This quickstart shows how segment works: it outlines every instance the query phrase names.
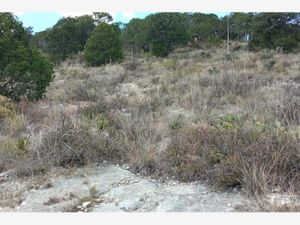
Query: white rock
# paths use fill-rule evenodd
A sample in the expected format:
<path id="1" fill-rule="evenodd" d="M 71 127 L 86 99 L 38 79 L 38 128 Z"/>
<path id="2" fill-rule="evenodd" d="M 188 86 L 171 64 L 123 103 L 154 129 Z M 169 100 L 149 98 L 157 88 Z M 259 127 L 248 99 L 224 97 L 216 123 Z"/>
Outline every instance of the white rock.
<path id="1" fill-rule="evenodd" d="M 104 199 L 99 198 L 95 199 L 96 203 L 97 201 L 98 203 L 104 201 L 102 200 Z"/>
<path id="2" fill-rule="evenodd" d="M 25 206 L 26 204 L 26 202 L 24 201 L 19 205 Z"/>
<path id="3" fill-rule="evenodd" d="M 130 199 L 123 201 L 119 203 L 120 210 L 121 209 L 122 209 L 126 211 L 134 211 L 138 209 L 140 202 L 139 203 L 138 199 Z"/>
<path id="4" fill-rule="evenodd" d="M 90 202 L 83 202 L 82 205 L 82 207 L 86 208 L 92 203 Z"/>

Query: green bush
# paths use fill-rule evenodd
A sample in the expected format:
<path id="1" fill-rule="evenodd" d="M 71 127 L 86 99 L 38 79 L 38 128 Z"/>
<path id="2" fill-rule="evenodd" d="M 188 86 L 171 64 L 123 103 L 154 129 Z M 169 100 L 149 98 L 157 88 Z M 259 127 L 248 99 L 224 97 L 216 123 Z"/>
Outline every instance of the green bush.
<path id="1" fill-rule="evenodd" d="M 282 49 L 286 52 L 291 52 L 295 50 L 300 47 L 299 42 L 300 41 L 295 38 L 290 36 L 289 36 L 287 37 L 283 37 L 279 38 L 274 42 L 275 44 L 275 46 L 282 47 Z"/>
<path id="2" fill-rule="evenodd" d="M 19 101 L 22 97 L 31 100 L 37 100 L 42 98 L 50 81 L 53 79 L 53 66 L 46 57 L 41 54 L 39 50 L 31 46 L 28 37 L 31 34 L 25 30 L 20 22 L 10 13 L 0 13 L 0 21 L 2 34 L 0 37 L 0 94 Z"/>
<path id="3" fill-rule="evenodd" d="M 85 46 L 84 52 L 86 61 L 88 65 L 93 66 L 98 66 L 107 63 L 121 60 L 123 57 L 120 35 L 120 30 L 115 26 L 102 23 L 95 28 L 87 42 Z"/>
<path id="4" fill-rule="evenodd" d="M 150 42 L 152 46 L 151 51 L 155 56 L 164 57 L 166 56 L 177 47 L 181 45 L 185 45 L 188 40 L 188 36 L 186 31 L 186 27 L 184 25 L 184 16 L 180 13 L 157 13 L 146 18 L 149 22 L 149 26 L 148 35 Z"/>
<path id="5" fill-rule="evenodd" d="M 299 36 L 300 32 L 299 27 L 299 13 L 260 13 L 255 16 L 251 26 L 252 28 L 252 38 L 247 46 L 252 50 L 257 50 L 262 48 L 275 49 L 281 48 L 284 52 L 288 52 L 295 51 L 299 46 Z"/>

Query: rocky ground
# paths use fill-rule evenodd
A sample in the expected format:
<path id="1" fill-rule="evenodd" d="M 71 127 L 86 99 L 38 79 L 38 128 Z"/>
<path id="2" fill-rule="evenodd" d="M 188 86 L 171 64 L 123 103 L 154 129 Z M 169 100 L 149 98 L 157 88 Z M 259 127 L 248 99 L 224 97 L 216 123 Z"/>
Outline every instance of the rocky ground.
<path id="1" fill-rule="evenodd" d="M 20 212 L 62 212 L 66 211 L 77 212 L 180 212 L 230 212 L 240 210 L 254 210 L 253 205 L 251 208 L 248 199 L 237 192 L 214 192 L 204 184 L 196 182 L 188 183 L 180 183 L 175 181 L 161 182 L 150 178 L 137 175 L 119 166 L 106 163 L 96 167 L 82 168 L 78 169 L 67 175 L 55 175 L 42 179 L 35 184 L 34 180 L 13 181 L 8 178 L 0 186 L 0 191 L 4 196 L 6 193 L 8 201 L 13 201 L 10 195 L 14 192 L 19 192 L 14 196 L 19 198 L 14 206 L 8 207 L 3 206 L 0 211 L 5 212 L 9 211 Z"/>

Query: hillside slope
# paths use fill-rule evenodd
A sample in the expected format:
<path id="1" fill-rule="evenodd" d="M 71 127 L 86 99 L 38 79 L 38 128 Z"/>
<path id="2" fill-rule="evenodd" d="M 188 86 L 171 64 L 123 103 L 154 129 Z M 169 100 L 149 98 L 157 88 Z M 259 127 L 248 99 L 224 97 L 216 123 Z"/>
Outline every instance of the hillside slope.
<path id="1" fill-rule="evenodd" d="M 35 103 L 22 102 L 18 105 L 11 106 L 8 100 L 1 100 L 0 157 L 0 169 L 4 173 L 11 169 L 13 179 L 23 179 L 29 176 L 42 176 L 56 168 L 67 170 L 105 161 L 122 165 L 127 164 L 130 171 L 155 178 L 177 180 L 181 182 L 203 181 L 215 189 L 223 191 L 237 189 L 243 194 L 259 200 L 269 193 L 282 196 L 286 195 L 293 196 L 299 194 L 300 186 L 299 169 L 300 151 L 300 54 L 282 54 L 271 51 L 249 52 L 239 46 L 229 57 L 223 49 L 197 50 L 178 49 L 166 58 L 159 58 L 144 56 L 134 59 L 128 58 L 121 64 L 108 65 L 96 68 L 86 67 L 80 62 L 80 58 L 69 60 L 56 67 L 56 79 L 51 83 L 45 99 Z M 285 202 L 279 210 L 299 210 L 289 201 Z M 7 199 L 3 197 L 1 205 L 5 206 Z M 266 210 L 277 210 L 273 206 Z"/>

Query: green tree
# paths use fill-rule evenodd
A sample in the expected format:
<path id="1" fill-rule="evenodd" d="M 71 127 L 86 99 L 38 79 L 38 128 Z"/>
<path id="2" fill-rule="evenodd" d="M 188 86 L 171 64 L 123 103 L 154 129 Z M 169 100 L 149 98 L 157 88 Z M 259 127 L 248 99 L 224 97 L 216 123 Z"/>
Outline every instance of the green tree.
<path id="1" fill-rule="evenodd" d="M 254 16 L 254 14 L 252 13 L 231 13 L 230 16 L 229 20 L 230 24 L 230 36 L 232 40 L 237 40 L 241 41 L 245 40 L 246 36 L 252 34 L 252 27 Z"/>
<path id="2" fill-rule="evenodd" d="M 220 21 L 218 17 L 214 14 L 193 13 L 195 14 L 190 15 L 191 18 L 189 20 L 188 29 L 189 39 L 193 41 L 195 37 L 199 41 L 205 44 L 211 44 L 216 45 L 220 43 L 221 42 L 221 38 L 219 33 Z"/>
<path id="3" fill-rule="evenodd" d="M 95 21 L 92 17 L 88 15 L 83 15 L 85 16 L 76 17 L 76 32 L 75 34 L 76 38 L 80 44 L 80 49 L 78 50 L 83 50 L 85 44 L 88 38 L 92 32 L 95 27 Z"/>
<path id="4" fill-rule="evenodd" d="M 53 66 L 46 57 L 41 54 L 39 50 L 34 47 L 30 44 L 30 34 L 12 14 L 8 13 L 0 13 L 0 34 L 1 32 L 0 41 L 0 94 L 11 98 L 15 100 L 20 100 L 20 98 L 25 98 L 31 100 L 38 100 L 43 96 L 49 83 L 53 78 Z"/>
<path id="5" fill-rule="evenodd" d="M 69 56 L 72 54 L 76 53 L 82 49 L 82 47 L 80 39 L 77 35 L 79 33 L 76 24 L 76 19 L 74 18 L 68 17 L 59 20 L 48 33 L 47 37 L 46 35 L 47 49 L 48 53 L 53 62 L 58 62 L 64 60 Z"/>
<path id="6" fill-rule="evenodd" d="M 151 46 L 152 53 L 156 56 L 167 56 L 175 48 L 181 45 L 185 45 L 188 40 L 185 24 L 185 18 L 182 13 L 158 13 L 151 15 L 146 18 L 149 24 L 148 35 Z"/>
<path id="7" fill-rule="evenodd" d="M 126 26 L 122 34 L 122 39 L 125 46 L 126 47 L 130 49 L 133 53 L 134 54 L 137 50 L 142 49 L 146 52 L 149 48 L 149 39 L 147 35 L 148 35 L 148 21 L 144 19 L 132 19 Z"/>
<path id="8" fill-rule="evenodd" d="M 94 12 L 93 14 L 93 18 L 96 25 L 100 24 L 101 23 L 108 23 L 112 21 L 113 20 L 112 16 L 108 13 L 104 12 Z"/>
<path id="9" fill-rule="evenodd" d="M 99 23 L 93 31 L 91 35 L 87 41 L 84 50 L 85 58 L 88 65 L 93 66 L 98 66 L 109 62 L 120 61 L 123 57 L 122 47 L 121 40 L 121 33 L 119 29 L 115 25 L 111 25 L 104 23 Z"/>
<path id="10" fill-rule="evenodd" d="M 50 29 L 46 29 L 46 30 L 40 32 L 36 32 L 33 36 L 31 40 L 32 44 L 33 45 L 38 48 L 41 49 L 46 55 L 48 52 L 48 48 L 47 37 L 49 33 Z"/>
<path id="11" fill-rule="evenodd" d="M 44 31 L 35 34 L 32 40 L 33 44 L 41 49 L 56 63 L 64 60 L 71 55 L 83 50 L 86 42 L 98 22 L 110 21 L 109 14 L 105 13 L 95 13 L 92 15 L 85 15 L 73 18 L 69 17 L 60 19 L 53 27 Z"/>
<path id="12" fill-rule="evenodd" d="M 273 49 L 280 47 L 286 52 L 290 52 L 298 48 L 299 48 L 300 38 L 300 13 L 260 13 L 256 15 L 252 23 L 253 37 L 249 44 L 249 48 L 252 49 L 266 48 Z"/>

